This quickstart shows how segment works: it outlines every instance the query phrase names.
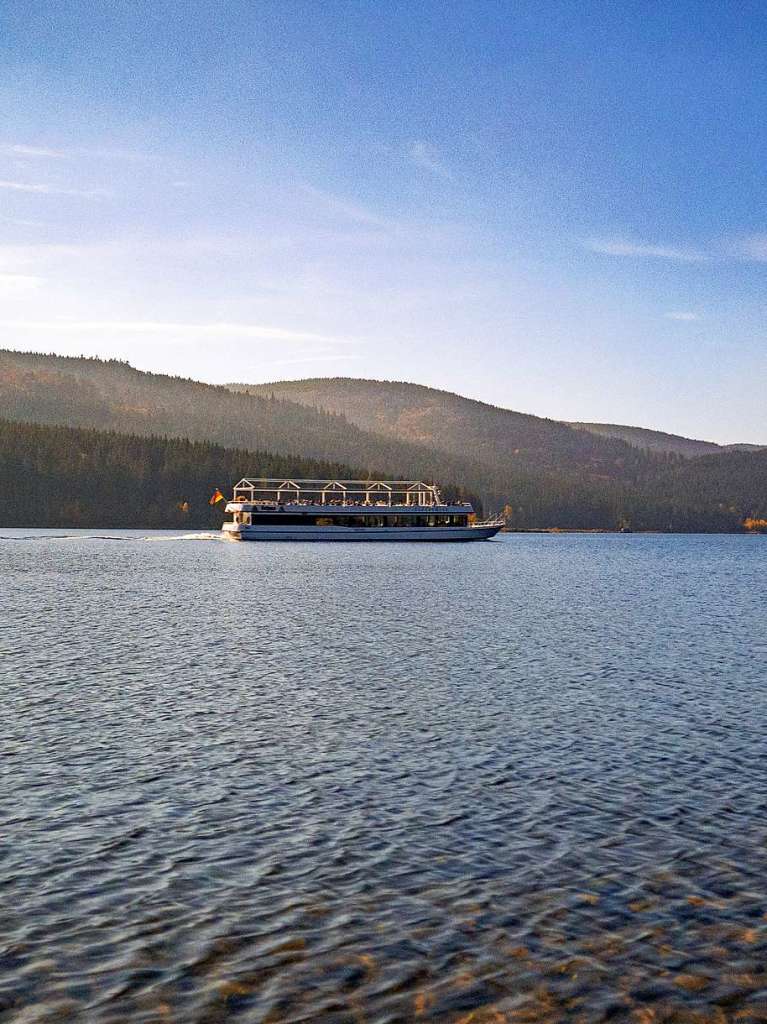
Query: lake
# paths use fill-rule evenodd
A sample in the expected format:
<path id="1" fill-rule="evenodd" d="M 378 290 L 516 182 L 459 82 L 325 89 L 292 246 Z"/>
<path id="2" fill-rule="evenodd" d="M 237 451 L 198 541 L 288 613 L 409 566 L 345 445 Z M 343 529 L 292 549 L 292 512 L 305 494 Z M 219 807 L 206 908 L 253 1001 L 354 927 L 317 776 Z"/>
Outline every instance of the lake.
<path id="1" fill-rule="evenodd" d="M 510 535 L 471 545 L 238 544 L 166 533 L 0 530 L 0 1021 L 175 1022 L 423 1022 L 767 1021 L 767 536 Z"/>

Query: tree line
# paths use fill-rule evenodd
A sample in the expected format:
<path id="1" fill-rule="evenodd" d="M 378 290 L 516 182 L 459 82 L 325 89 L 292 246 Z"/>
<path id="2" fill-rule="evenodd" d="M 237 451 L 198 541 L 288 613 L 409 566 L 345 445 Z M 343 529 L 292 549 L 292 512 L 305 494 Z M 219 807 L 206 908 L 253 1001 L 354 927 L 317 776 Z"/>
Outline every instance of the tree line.
<path id="1" fill-rule="evenodd" d="M 208 501 L 217 487 L 227 496 L 233 483 L 245 475 L 321 478 L 350 476 L 351 470 L 342 464 L 281 456 L 261 451 L 232 450 L 210 443 L 14 422 L 0 419 L 0 527 L 137 528 L 219 529 L 224 518 L 224 503 L 211 506 Z"/>
<path id="2" fill-rule="evenodd" d="M 510 525 L 518 529 L 561 528 L 697 531 L 740 531 L 745 520 L 767 519 L 767 452 L 725 452 L 693 458 L 636 448 L 619 439 L 598 437 L 553 421 L 496 408 L 418 386 L 365 381 L 297 382 L 301 387 L 268 385 L 252 395 L 176 377 L 143 373 L 123 362 L 0 351 L 0 410 L 7 421 L 50 425 L 53 434 L 26 433 L 26 462 L 11 441 L 7 422 L 0 456 L 5 474 L 0 503 L 4 522 L 45 525 L 210 525 L 220 521 L 203 500 L 205 490 L 228 485 L 243 474 L 414 478 L 440 482 L 447 494 L 474 501 L 489 511 L 511 506 Z M 24 486 L 39 488 L 33 496 L 45 500 L 47 477 L 57 490 L 59 505 L 30 504 Z M 58 425 L 83 429 L 78 440 Z M 37 458 L 39 466 L 24 484 L 23 478 Z M 301 403 L 308 400 L 327 403 L 323 408 Z"/>

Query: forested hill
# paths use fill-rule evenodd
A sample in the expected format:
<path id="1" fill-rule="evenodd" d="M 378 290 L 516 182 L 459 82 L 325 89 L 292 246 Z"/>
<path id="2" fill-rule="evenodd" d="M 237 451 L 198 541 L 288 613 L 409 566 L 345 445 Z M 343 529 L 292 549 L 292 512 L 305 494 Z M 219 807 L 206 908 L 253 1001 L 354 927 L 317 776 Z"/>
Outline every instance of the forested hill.
<path id="1" fill-rule="evenodd" d="M 500 508 L 515 497 L 519 523 L 556 525 L 559 514 L 578 525 L 600 525 L 608 520 L 615 505 L 614 484 L 635 479 L 647 455 L 620 441 L 595 437 L 555 422 L 502 410 L 424 388 L 409 388 L 433 396 L 434 412 L 420 417 L 421 427 L 402 436 L 388 428 L 392 386 L 382 384 L 375 416 L 373 404 L 340 412 L 267 392 L 250 394 L 179 378 L 141 372 L 119 361 L 0 351 L 0 411 L 8 419 L 86 427 L 138 434 L 173 436 L 214 442 L 227 447 L 253 448 L 311 458 L 335 460 L 375 473 L 456 483 L 479 497 L 487 508 Z M 377 396 L 375 382 L 348 382 L 366 386 L 370 398 Z M 496 429 L 496 422 L 512 424 L 513 430 Z M 439 404 L 441 397 L 449 401 L 451 409 Z M 474 417 L 464 414 L 467 406 L 474 410 Z"/>
<path id="2" fill-rule="evenodd" d="M 541 471 L 616 479 L 631 475 L 644 458 L 644 454 L 620 439 L 597 436 L 557 421 L 504 409 L 447 392 L 409 383 L 342 378 L 321 378 L 256 385 L 231 384 L 230 389 L 264 398 L 273 397 L 343 416 L 359 428 L 409 443 L 417 443 L 462 457 L 467 455 L 494 468 Z"/>
<path id="3" fill-rule="evenodd" d="M 286 399 L 344 416 L 354 424 L 387 437 L 425 444 L 458 457 L 460 452 L 475 469 L 480 465 L 494 482 L 492 498 L 503 492 L 513 509 L 512 523 L 519 526 L 613 526 L 623 523 L 636 529 L 709 530 L 738 530 L 743 518 L 767 507 L 767 452 L 741 453 L 711 445 L 712 456 L 706 443 L 694 453 L 707 457 L 690 460 L 673 448 L 653 450 L 620 437 L 601 435 L 560 422 L 511 411 L 419 385 L 343 378 L 323 378 L 254 385 L 230 384 L 231 389 L 259 396 Z"/>
<path id="4" fill-rule="evenodd" d="M 254 385 L 230 384 L 231 390 L 261 396 L 274 396 L 343 415 L 356 425 L 375 432 L 458 452 L 465 451 L 467 446 L 492 459 L 500 452 L 505 461 L 512 454 L 519 461 L 561 470 L 564 462 L 597 465 L 609 457 L 626 458 L 625 449 L 589 443 L 588 435 L 664 454 L 674 454 L 690 457 L 734 451 L 760 451 L 767 447 L 754 444 L 721 445 L 645 428 L 608 424 L 577 422 L 567 423 L 516 412 L 427 387 L 408 383 L 340 378 L 321 378 Z M 573 430 L 586 434 L 586 438 L 573 437 Z"/>
<path id="5" fill-rule="evenodd" d="M 280 477 L 357 477 L 359 471 L 341 464 L 281 456 L 269 452 L 228 449 L 208 443 L 13 422 L 0 419 L 0 527 L 39 527 L 219 529 L 224 516 L 223 505 L 210 506 L 208 500 L 216 486 L 227 492 L 232 482 L 248 473 Z M 754 473 L 761 493 L 767 492 L 767 451 L 755 458 L 744 452 L 727 459 L 714 456 L 688 461 L 679 460 L 641 490 L 628 488 L 613 495 L 618 504 L 610 505 L 604 496 L 600 514 L 608 517 L 591 525 L 614 526 L 623 516 L 637 528 L 696 530 L 702 529 L 741 530 L 743 515 L 764 520 L 767 516 L 767 504 L 752 504 Z M 580 525 L 585 511 L 578 503 L 577 492 L 563 490 L 557 507 L 547 511 L 547 493 L 543 480 L 527 494 L 532 521 L 541 526 Z M 696 494 L 695 504 L 683 504 L 672 495 L 681 488 Z"/>
<path id="6" fill-rule="evenodd" d="M 128 433 L 174 437 L 213 442 L 226 447 L 261 450 L 353 465 L 364 473 L 459 481 L 466 475 L 465 462 L 419 445 L 410 445 L 355 428 L 343 417 L 288 401 L 233 393 L 226 388 L 177 377 L 142 372 L 123 362 L 0 350 L 0 416 L 13 420 L 84 427 Z M 479 474 L 478 479 L 487 489 L 488 479 Z"/>
<path id="7" fill-rule="evenodd" d="M 720 445 L 714 442 L 705 441 L 643 428 L 613 424 L 571 422 L 569 426 L 600 436 L 619 439 L 625 441 L 633 446 L 663 453 L 675 453 L 688 458 L 702 455 L 738 451 L 763 451 L 767 446 L 746 443 L 740 444 Z"/>
<path id="8" fill-rule="evenodd" d="M 560 477 L 624 479 L 640 464 L 645 455 L 620 440 L 598 437 L 557 422 L 505 410 L 427 388 L 370 381 L 309 381 L 235 390 L 175 377 L 141 372 L 123 362 L 0 351 L 0 414 L 11 419 L 212 441 L 226 446 L 264 449 L 322 459 L 335 459 L 360 467 L 417 477 L 434 475 L 451 481 L 472 472 L 472 482 L 488 495 L 504 496 L 507 474 L 550 472 Z"/>
<path id="9" fill-rule="evenodd" d="M 603 437 L 553 421 L 509 411 L 416 385 L 346 380 L 303 381 L 234 390 L 179 378 L 141 372 L 121 362 L 0 351 L 0 415 L 9 420 L 82 427 L 144 436 L 159 435 L 207 442 L 224 447 L 277 453 L 289 461 L 322 460 L 354 467 L 356 473 L 427 479 L 455 485 L 458 494 L 478 495 L 487 510 L 512 506 L 511 524 L 516 527 L 613 528 L 625 522 L 635 529 L 738 530 L 744 516 L 767 517 L 767 462 L 764 453 L 724 453 L 691 460 L 630 445 L 621 439 Z M 242 473 L 239 462 L 224 485 Z M 93 487 L 101 484 L 94 464 Z"/>
<path id="10" fill-rule="evenodd" d="M 356 475 L 344 465 L 274 455 L 268 452 L 225 449 L 212 444 L 10 422 L 0 419 L 0 527 L 177 528 L 185 529 L 220 528 L 224 515 L 222 503 L 211 507 L 208 500 L 217 487 L 228 495 L 232 483 L 248 473 L 270 476 L 320 477 Z"/>

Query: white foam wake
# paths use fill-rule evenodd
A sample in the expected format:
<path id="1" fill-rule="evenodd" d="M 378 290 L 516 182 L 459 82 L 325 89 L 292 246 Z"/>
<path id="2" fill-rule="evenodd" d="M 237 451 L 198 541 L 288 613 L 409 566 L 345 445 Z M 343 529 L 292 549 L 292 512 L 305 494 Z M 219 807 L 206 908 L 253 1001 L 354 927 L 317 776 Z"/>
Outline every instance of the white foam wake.
<path id="1" fill-rule="evenodd" d="M 204 532 L 163 536 L 156 535 L 150 536 L 117 535 L 95 534 L 55 534 L 42 532 L 37 534 L 0 535 L 0 541 L 85 541 L 150 542 L 205 541 L 219 541 L 228 539 L 225 534 L 216 532 Z"/>
<path id="2" fill-rule="evenodd" d="M 151 542 L 186 541 L 194 540 L 203 541 L 218 541 L 226 539 L 224 533 L 204 532 L 192 533 L 182 535 L 168 536 L 148 536 L 139 539 Z"/>

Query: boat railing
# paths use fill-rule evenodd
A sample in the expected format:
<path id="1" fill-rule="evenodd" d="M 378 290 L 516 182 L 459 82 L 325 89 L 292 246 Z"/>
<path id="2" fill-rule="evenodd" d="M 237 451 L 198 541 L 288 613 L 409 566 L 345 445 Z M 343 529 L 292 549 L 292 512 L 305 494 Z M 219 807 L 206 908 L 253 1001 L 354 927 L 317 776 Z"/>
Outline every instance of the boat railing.
<path id="1" fill-rule="evenodd" d="M 457 502 L 419 505 L 415 503 L 347 501 L 342 502 L 336 501 L 319 502 L 311 500 L 297 501 L 293 500 L 269 501 L 259 498 L 253 499 L 240 497 L 233 498 L 234 503 L 275 508 L 342 508 L 367 509 L 384 508 L 398 510 L 427 510 L 438 513 L 458 509 L 466 513 L 470 513 L 473 507 L 470 502 Z"/>
<path id="2" fill-rule="evenodd" d="M 478 528 L 493 527 L 503 527 L 506 525 L 506 521 L 502 514 L 498 513 L 495 513 L 482 520 L 478 520 L 473 523 L 473 526 Z"/>
<path id="3" fill-rule="evenodd" d="M 364 480 L 265 478 L 243 478 L 233 487 L 233 500 L 254 502 L 273 500 L 280 504 L 315 504 L 411 506 L 428 507 L 445 505 L 436 485 L 416 480 Z"/>

